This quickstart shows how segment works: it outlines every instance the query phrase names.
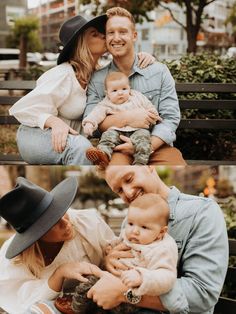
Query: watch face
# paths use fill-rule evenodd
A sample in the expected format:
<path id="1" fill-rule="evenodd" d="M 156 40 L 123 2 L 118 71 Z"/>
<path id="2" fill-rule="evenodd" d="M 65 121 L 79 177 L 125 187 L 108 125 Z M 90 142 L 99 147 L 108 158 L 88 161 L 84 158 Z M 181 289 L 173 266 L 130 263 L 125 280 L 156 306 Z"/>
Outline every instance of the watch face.
<path id="1" fill-rule="evenodd" d="M 136 304 L 140 302 L 141 298 L 141 296 L 134 295 L 131 289 L 129 289 L 126 293 L 126 297 L 128 302 L 132 304 Z"/>

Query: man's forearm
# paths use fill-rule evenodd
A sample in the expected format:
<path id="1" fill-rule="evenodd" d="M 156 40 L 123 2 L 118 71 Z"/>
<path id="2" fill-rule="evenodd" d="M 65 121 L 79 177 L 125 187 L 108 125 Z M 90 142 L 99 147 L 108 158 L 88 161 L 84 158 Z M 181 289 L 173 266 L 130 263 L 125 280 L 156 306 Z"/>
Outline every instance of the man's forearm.
<path id="1" fill-rule="evenodd" d="M 111 127 L 117 126 L 115 127 L 121 128 L 127 125 L 126 118 L 126 114 L 123 114 L 123 112 L 119 112 L 119 114 L 115 114 L 109 115 L 99 124 L 99 130 L 102 132 L 104 132 Z"/>
<path id="2" fill-rule="evenodd" d="M 151 141 L 152 151 L 156 151 L 157 150 L 164 144 L 166 143 L 160 138 L 156 136 L 151 136 Z"/>
<path id="3" fill-rule="evenodd" d="M 159 297 L 155 296 L 148 296 L 144 295 L 146 296 L 142 296 L 142 298 L 140 302 L 136 305 L 139 307 L 147 308 L 161 311 L 165 311 L 166 310 L 163 306 L 161 302 Z"/>

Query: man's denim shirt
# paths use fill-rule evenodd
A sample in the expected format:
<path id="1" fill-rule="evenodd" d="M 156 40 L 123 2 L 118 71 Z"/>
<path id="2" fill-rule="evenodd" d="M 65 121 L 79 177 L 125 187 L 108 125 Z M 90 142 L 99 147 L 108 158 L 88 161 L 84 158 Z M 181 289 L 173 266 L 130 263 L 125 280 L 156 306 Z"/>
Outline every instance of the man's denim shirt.
<path id="1" fill-rule="evenodd" d="M 167 293 L 160 296 L 161 302 L 170 314 L 212 314 L 216 303 L 222 289 L 228 265 L 228 240 L 226 227 L 223 214 L 217 203 L 211 199 L 181 193 L 176 187 L 171 187 L 167 202 L 170 209 L 170 214 L 168 226 L 168 232 L 176 241 L 178 248 L 178 278 L 173 288 Z M 126 218 L 122 225 L 122 229 L 126 222 Z"/>
<path id="2" fill-rule="evenodd" d="M 150 65 L 144 69 L 140 69 L 138 66 L 138 59 L 137 55 L 131 72 L 132 73 L 129 77 L 131 88 L 139 91 L 145 95 L 153 104 L 159 113 L 163 121 L 155 125 L 152 130 L 152 135 L 160 138 L 169 145 L 173 145 L 173 141 L 175 141 L 176 137 L 175 133 L 180 121 L 180 112 L 178 100 L 175 88 L 175 82 L 166 65 L 156 62 L 154 64 Z M 112 62 L 105 67 L 95 72 L 92 77 L 88 86 L 87 93 L 87 102 L 84 114 L 85 118 L 98 103 L 104 98 L 105 94 L 104 80 L 109 71 L 120 71 L 113 62 Z"/>
<path id="3" fill-rule="evenodd" d="M 172 290 L 165 295 L 159 296 L 163 304 L 171 313 L 195 313 L 208 314 L 213 313 L 214 307 L 217 301 L 223 285 L 228 265 L 228 240 L 226 227 L 223 214 L 220 208 L 216 202 L 208 198 L 198 197 L 181 193 L 177 188 L 172 187 L 168 197 L 168 202 L 170 209 L 170 215 L 168 227 L 169 234 L 174 238 L 177 243 L 178 249 L 178 278 Z"/>

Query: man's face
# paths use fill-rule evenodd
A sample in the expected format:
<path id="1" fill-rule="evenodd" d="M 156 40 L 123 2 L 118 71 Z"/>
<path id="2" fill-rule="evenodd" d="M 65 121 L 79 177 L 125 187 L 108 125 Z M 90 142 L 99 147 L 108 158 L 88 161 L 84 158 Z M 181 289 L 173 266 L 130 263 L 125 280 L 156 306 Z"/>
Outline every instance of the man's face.
<path id="1" fill-rule="evenodd" d="M 108 51 L 113 55 L 113 57 L 117 58 L 129 55 L 129 54 L 134 53 L 134 41 L 135 43 L 137 37 L 137 33 L 134 29 L 134 27 L 131 21 L 126 17 L 116 16 L 112 16 L 114 17 L 109 18 L 106 24 L 106 43 Z"/>
<path id="2" fill-rule="evenodd" d="M 108 166 L 106 170 L 106 175 L 105 173 L 106 180 L 108 184 L 114 192 L 120 196 L 126 203 L 130 203 L 139 196 L 148 193 L 158 193 L 159 191 L 158 176 L 156 172 L 155 168 L 146 166 Z"/>

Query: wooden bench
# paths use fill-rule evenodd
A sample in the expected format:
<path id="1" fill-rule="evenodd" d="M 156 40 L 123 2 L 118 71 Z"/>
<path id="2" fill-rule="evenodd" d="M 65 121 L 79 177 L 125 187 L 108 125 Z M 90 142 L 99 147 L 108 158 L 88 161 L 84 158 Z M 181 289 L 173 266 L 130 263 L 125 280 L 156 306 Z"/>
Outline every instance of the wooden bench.
<path id="1" fill-rule="evenodd" d="M 181 119 L 179 127 L 177 131 L 180 132 L 187 129 L 200 129 L 208 132 L 208 130 L 234 130 L 236 136 L 236 119 Z M 229 84 L 187 83 L 179 83 L 175 85 L 178 95 L 185 93 L 214 93 L 226 95 L 230 93 L 236 93 L 236 84 Z M 236 110 L 236 100 L 227 99 L 227 98 L 225 99 L 212 99 L 208 100 L 188 99 L 180 100 L 180 106 L 181 110 L 190 109 L 196 109 L 212 111 L 223 109 L 232 110 Z M 5 90 L 5 93 L 11 93 L 6 95 L 0 95 L 0 105 L 13 105 L 22 96 L 16 96 L 12 95 L 13 90 L 21 91 L 27 93 L 35 87 L 35 81 L 17 81 L 0 81 L 0 92 Z M 207 164 L 211 165 L 220 164 L 236 164 L 236 160 L 187 160 L 188 164 Z M 0 164 L 6 164 L 23 162 L 19 155 L 5 154 L 0 153 Z M 13 117 L 8 115 L 0 115 L 0 125 L 15 125 L 20 123 Z"/>
<path id="2" fill-rule="evenodd" d="M 215 307 L 214 314 L 235 314 L 236 312 L 236 266 L 233 267 L 229 265 L 226 277 L 225 282 L 226 285 L 230 283 L 232 285 L 234 285 L 234 288 L 229 291 L 228 293 L 230 296 L 225 297 L 224 294 L 224 288 L 223 290 L 222 297 L 221 295 Z M 229 239 L 229 256 L 235 256 L 236 258 L 236 240 Z"/>

